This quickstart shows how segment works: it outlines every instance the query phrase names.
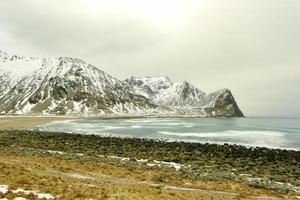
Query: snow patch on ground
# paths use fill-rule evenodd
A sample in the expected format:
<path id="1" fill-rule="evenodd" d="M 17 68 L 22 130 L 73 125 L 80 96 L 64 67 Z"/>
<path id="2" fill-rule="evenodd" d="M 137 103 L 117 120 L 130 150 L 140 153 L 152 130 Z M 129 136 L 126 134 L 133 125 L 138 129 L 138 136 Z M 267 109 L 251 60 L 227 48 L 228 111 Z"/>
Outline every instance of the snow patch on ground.
<path id="1" fill-rule="evenodd" d="M 8 192 L 8 186 L 6 185 L 0 185 L 0 193 L 5 194 Z"/>
<path id="2" fill-rule="evenodd" d="M 82 180 L 87 179 L 94 180 L 94 178 L 89 176 L 85 176 L 80 174 L 74 173 L 68 173 L 67 175 L 70 177 L 78 179 L 84 179 Z"/>
<path id="3" fill-rule="evenodd" d="M 177 172 L 178 171 L 183 167 L 187 167 L 186 166 L 179 163 L 171 162 L 159 161 L 155 160 L 152 162 L 151 162 L 146 159 L 135 159 L 138 163 L 143 164 L 145 164 L 150 167 L 158 166 L 159 167 L 165 166 L 174 168 Z M 117 159 L 121 161 L 130 161 L 130 158 L 126 157 L 110 156 L 102 156 L 102 155 L 99 157 L 105 157 L 115 159 Z"/>
<path id="4" fill-rule="evenodd" d="M 172 162 L 167 162 L 154 160 L 153 163 L 147 163 L 146 165 L 150 167 L 159 166 L 157 167 L 167 166 L 175 168 L 176 171 L 179 171 L 182 167 L 183 165 L 178 163 Z"/>
<path id="5" fill-rule="evenodd" d="M 31 194 L 32 193 L 36 196 L 37 196 L 38 199 L 55 199 L 55 197 L 51 194 L 47 193 L 43 193 L 31 190 L 25 190 L 21 188 L 17 188 L 16 190 L 10 190 L 8 185 L 0 185 L 0 193 L 2 193 L 4 195 L 9 192 L 11 192 L 15 194 L 17 194 L 21 193 L 27 195 Z M 21 197 L 17 197 L 13 199 L 22 200 L 27 198 L 25 198 Z"/>
<path id="6" fill-rule="evenodd" d="M 300 194 L 300 187 L 298 186 L 293 185 L 290 183 L 278 182 L 273 180 L 257 177 L 252 177 L 252 175 L 246 174 L 240 174 L 241 177 L 242 175 L 245 179 L 247 181 L 251 184 L 256 185 L 261 185 L 259 184 L 267 185 L 269 189 L 288 189 L 293 191 L 298 194 Z"/>
<path id="7" fill-rule="evenodd" d="M 162 166 L 170 167 L 174 168 L 177 172 L 178 171 L 183 167 L 188 167 L 190 166 L 183 165 L 179 163 L 171 162 L 160 161 L 156 160 L 152 161 L 148 161 L 147 159 L 136 159 L 134 160 L 140 164 L 145 164 L 150 167 L 158 166 L 159 167 L 164 167 Z M 98 156 L 102 158 L 107 158 L 119 160 L 123 162 L 126 161 L 130 161 L 131 159 L 127 157 L 114 156 L 110 156 L 100 155 Z M 58 154 L 62 155 L 66 153 L 62 151 L 60 151 L 47 150 L 43 152 L 47 153 L 45 152 L 52 154 Z M 84 154 L 82 153 L 77 153 L 76 155 L 80 156 L 84 156 Z M 75 177 L 76 175 L 77 174 L 70 175 L 75 178 L 79 178 L 80 177 Z M 84 178 L 83 176 L 82 178 Z"/>
<path id="8" fill-rule="evenodd" d="M 22 197 L 17 197 L 12 200 L 26 200 L 26 198 Z"/>
<path id="9" fill-rule="evenodd" d="M 65 152 L 59 151 L 58 151 L 49 150 L 45 151 L 51 154 L 61 154 L 59 155 L 65 154 Z"/>

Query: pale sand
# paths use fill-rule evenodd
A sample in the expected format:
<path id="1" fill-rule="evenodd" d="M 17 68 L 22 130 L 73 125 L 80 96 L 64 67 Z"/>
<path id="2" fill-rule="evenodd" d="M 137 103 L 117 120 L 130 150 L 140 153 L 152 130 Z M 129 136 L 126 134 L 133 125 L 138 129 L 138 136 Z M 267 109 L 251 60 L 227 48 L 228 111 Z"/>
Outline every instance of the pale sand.
<path id="1" fill-rule="evenodd" d="M 63 120 L 82 119 L 125 119 L 138 118 L 142 118 L 146 116 L 140 115 L 130 115 L 122 114 L 124 115 L 114 114 L 104 114 L 100 115 L 82 116 L 81 115 L 55 116 L 29 116 L 31 115 L 25 116 L 4 116 L 6 115 L 0 116 L 0 130 L 15 130 L 15 129 L 19 130 L 30 129 L 35 127 L 36 126 L 46 124 L 55 121 Z"/>
<path id="2" fill-rule="evenodd" d="M 0 130 L 5 130 L 10 129 L 8 130 L 17 129 L 29 129 L 34 127 L 35 126 L 44 124 L 49 123 L 53 121 L 64 120 L 75 119 L 78 117 L 60 116 L 1 116 L 0 119 Z"/>

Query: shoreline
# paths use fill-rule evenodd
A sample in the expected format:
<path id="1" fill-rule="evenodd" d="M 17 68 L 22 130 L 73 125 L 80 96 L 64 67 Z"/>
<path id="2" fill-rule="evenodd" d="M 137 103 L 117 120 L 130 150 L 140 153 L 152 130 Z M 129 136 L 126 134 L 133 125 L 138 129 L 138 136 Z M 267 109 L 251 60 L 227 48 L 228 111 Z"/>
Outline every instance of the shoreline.
<path id="1" fill-rule="evenodd" d="M 46 124 L 55 121 L 63 120 L 76 119 L 80 119 L 75 117 L 59 116 L 0 116 L 0 130 L 24 130 L 33 128 L 36 126 Z"/>
<path id="2" fill-rule="evenodd" d="M 0 115 L 0 130 L 26 130 L 34 128 L 36 126 L 45 124 L 56 121 L 69 120 L 84 119 L 88 120 L 99 119 L 103 120 L 124 119 L 135 119 L 146 118 L 146 116 L 120 115 L 103 115 L 95 116 L 73 115 Z"/>
<path id="3" fill-rule="evenodd" d="M 182 116 L 174 115 L 133 115 L 127 114 L 129 115 L 110 114 L 106 114 L 104 115 L 88 115 L 90 116 L 84 115 L 0 115 L 0 130 L 9 129 L 11 129 L 16 130 L 21 129 L 21 130 L 34 128 L 34 126 L 45 124 L 53 121 L 64 120 L 76 119 L 95 120 L 100 119 L 98 120 L 103 120 L 126 119 L 132 119 L 155 118 L 192 118 L 215 119 L 227 119 L 246 118 L 244 117 L 207 117 L 191 115 L 192 116 L 186 115 Z"/>
<path id="4" fill-rule="evenodd" d="M 144 116 L 122 115 L 112 115 L 90 116 L 85 116 L 79 115 L 81 116 L 72 115 L 68 116 L 60 115 L 56 116 L 36 115 L 28 116 L 30 115 L 0 115 L 0 130 L 30 130 L 48 132 L 56 132 L 54 131 L 48 131 L 39 128 L 42 126 L 54 122 L 60 121 L 79 120 L 108 120 L 131 119 L 145 119 L 150 118 L 148 119 L 155 118 L 185 118 L 185 117 L 154 117 Z M 208 144 L 223 145 L 233 145 L 242 146 L 248 148 L 265 148 L 273 150 L 278 150 L 276 149 L 291 151 L 300 151 L 299 149 L 293 148 L 285 148 L 266 146 L 259 146 L 238 144 L 227 142 L 222 142 L 218 143 L 210 143 Z M 208 142 L 189 141 L 181 140 L 165 139 L 164 141 L 169 142 L 180 142 L 195 143 L 204 144 Z M 97 136 L 104 137 L 128 138 L 132 138 L 130 136 L 126 137 L 111 135 L 99 135 Z M 77 132 L 64 132 L 69 133 L 81 134 L 83 133 Z M 98 135 L 93 133 L 83 134 L 86 135 Z M 154 138 L 144 137 L 147 139 L 160 140 Z M 212 118 L 217 120 L 222 118 Z M 236 118 L 228 118 L 233 120 Z M 186 117 L 187 118 L 191 117 Z"/>

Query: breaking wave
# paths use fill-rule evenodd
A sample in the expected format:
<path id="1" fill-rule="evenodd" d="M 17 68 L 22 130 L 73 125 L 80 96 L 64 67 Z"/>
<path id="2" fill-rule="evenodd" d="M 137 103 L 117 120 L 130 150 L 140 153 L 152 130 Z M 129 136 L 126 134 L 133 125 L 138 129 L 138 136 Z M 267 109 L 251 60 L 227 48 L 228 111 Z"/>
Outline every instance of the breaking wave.
<path id="1" fill-rule="evenodd" d="M 169 141 L 180 141 L 206 143 L 224 144 L 224 143 L 248 146 L 252 146 L 287 149 L 300 150 L 300 130 L 299 125 L 292 120 L 278 122 L 278 120 L 268 119 L 235 119 L 233 120 L 225 119 L 155 119 L 105 120 L 74 120 L 58 121 L 36 127 L 37 130 L 86 134 L 92 134 L 104 136 L 131 137 L 157 139 L 161 139 Z M 285 123 L 289 124 L 294 123 L 294 125 L 288 129 Z"/>
<path id="2" fill-rule="evenodd" d="M 218 143 L 222 143 L 237 144 L 249 146 L 255 146 L 275 148 L 279 148 L 283 146 L 287 141 L 285 138 L 286 133 L 282 132 L 274 131 L 263 131 L 265 130 L 257 131 L 246 131 L 230 130 L 219 132 L 180 132 L 160 131 L 157 132 L 162 135 L 180 137 L 182 141 L 185 139 L 189 140 L 189 138 L 197 138 L 201 142 Z"/>

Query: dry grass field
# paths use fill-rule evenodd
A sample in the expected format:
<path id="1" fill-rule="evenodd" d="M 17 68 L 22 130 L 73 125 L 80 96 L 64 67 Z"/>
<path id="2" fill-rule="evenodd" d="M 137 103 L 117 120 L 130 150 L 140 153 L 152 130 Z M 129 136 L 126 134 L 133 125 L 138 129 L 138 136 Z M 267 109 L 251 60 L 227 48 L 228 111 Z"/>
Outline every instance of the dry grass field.
<path id="1" fill-rule="evenodd" d="M 6 152 L 0 151 L 0 184 L 9 186 L 9 190 L 15 190 L 18 188 L 50 194 L 57 199 L 207 199 L 211 200 L 218 199 L 265 199 L 263 196 L 273 197 L 273 199 L 297 199 L 292 197 L 284 197 L 276 192 L 263 189 L 259 189 L 236 183 L 230 182 L 219 182 L 199 181 L 177 177 L 171 172 L 164 172 L 158 169 L 146 170 L 133 169 L 96 162 L 81 162 L 64 159 L 54 156 L 21 156 L 11 152 Z M 0 193 L 0 197 L 5 197 L 10 199 L 17 196 L 32 199 L 39 199 L 32 193 L 28 194 L 7 192 L 5 195 Z"/>

